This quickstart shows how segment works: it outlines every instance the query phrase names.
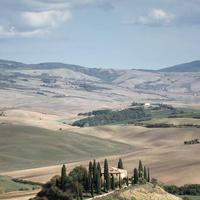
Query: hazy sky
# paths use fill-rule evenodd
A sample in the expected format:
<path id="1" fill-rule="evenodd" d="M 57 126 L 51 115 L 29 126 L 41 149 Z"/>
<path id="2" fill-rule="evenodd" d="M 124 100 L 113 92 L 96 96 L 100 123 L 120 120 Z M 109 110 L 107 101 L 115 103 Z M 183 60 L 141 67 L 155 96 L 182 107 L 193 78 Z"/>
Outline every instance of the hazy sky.
<path id="1" fill-rule="evenodd" d="M 156 68 L 168 66 L 184 62 L 200 59 L 200 0 L 0 0 L 0 58 L 32 63 L 56 61 L 61 62 L 77 64 L 90 67 L 134 68 Z"/>

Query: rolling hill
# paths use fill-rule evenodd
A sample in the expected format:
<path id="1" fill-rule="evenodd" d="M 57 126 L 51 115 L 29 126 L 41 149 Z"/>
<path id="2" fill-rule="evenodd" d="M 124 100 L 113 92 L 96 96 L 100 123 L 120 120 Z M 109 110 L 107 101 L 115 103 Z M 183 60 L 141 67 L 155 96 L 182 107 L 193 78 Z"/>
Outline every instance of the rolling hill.
<path id="1" fill-rule="evenodd" d="M 200 104 L 200 72 L 188 72 L 186 77 L 184 72 L 173 73 L 169 72 L 163 72 L 168 69 L 161 71 L 137 70 L 132 69 L 126 70 L 103 69 L 97 68 L 89 68 L 76 65 L 57 63 L 26 64 L 18 62 L 0 60 L 0 92 L 1 96 L 0 103 L 0 109 L 12 108 L 23 109 L 61 115 L 70 114 L 76 114 L 79 112 L 86 112 L 97 109 L 106 108 L 114 108 L 120 105 L 127 105 L 133 102 L 152 102 L 176 104 Z M 191 64 L 185 64 L 188 66 Z"/>
<path id="2" fill-rule="evenodd" d="M 118 154 L 118 152 L 129 152 L 133 147 L 129 145 L 109 140 L 106 140 L 92 136 L 84 136 L 80 134 L 74 132 L 66 131 L 53 131 L 46 129 L 39 128 L 28 126 L 15 125 L 7 124 L 1 124 L 0 127 L 0 172 L 11 171 L 11 170 L 22 169 L 52 165 L 66 163 L 79 160 L 92 159 L 96 157 L 107 156 L 111 155 Z"/>
<path id="3" fill-rule="evenodd" d="M 163 72 L 200 72 L 200 61 L 198 60 L 199 61 L 195 61 L 191 62 L 178 65 L 172 66 L 173 67 L 164 68 L 158 71 Z"/>

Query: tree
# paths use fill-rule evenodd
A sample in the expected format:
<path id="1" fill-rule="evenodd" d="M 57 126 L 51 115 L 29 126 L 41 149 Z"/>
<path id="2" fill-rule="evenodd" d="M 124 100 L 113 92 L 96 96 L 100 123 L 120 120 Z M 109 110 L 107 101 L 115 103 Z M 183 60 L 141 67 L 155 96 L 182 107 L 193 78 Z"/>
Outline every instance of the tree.
<path id="1" fill-rule="evenodd" d="M 96 160 L 94 160 L 93 163 L 93 185 L 96 186 L 97 170 Z"/>
<path id="2" fill-rule="evenodd" d="M 69 174 L 70 178 L 71 176 L 74 182 L 77 181 L 84 187 L 85 191 L 88 191 L 88 179 L 87 181 L 88 177 L 87 170 L 85 167 L 81 166 L 78 166 L 74 168 Z"/>
<path id="3" fill-rule="evenodd" d="M 145 165 L 144 168 L 144 178 L 147 182 L 148 177 L 147 179 L 147 171 Z"/>
<path id="4" fill-rule="evenodd" d="M 101 178 L 100 171 L 97 170 L 96 179 L 96 193 L 99 194 L 101 193 Z"/>
<path id="5" fill-rule="evenodd" d="M 93 165 L 91 161 L 89 163 L 89 173 L 91 176 L 92 178 L 93 174 Z"/>
<path id="6" fill-rule="evenodd" d="M 110 177 L 108 163 L 107 159 L 105 159 L 104 164 L 104 174 L 105 186 L 105 190 L 108 191 L 109 191 L 110 187 Z"/>
<path id="7" fill-rule="evenodd" d="M 100 163 L 98 161 L 97 165 L 97 169 L 100 173 L 100 176 L 102 174 L 101 167 Z"/>
<path id="8" fill-rule="evenodd" d="M 142 162 L 143 161 L 139 160 L 139 165 L 138 169 L 139 173 L 139 178 L 142 178 L 143 174 L 143 167 Z"/>
<path id="9" fill-rule="evenodd" d="M 121 169 L 125 169 L 123 167 L 123 163 L 121 157 L 118 162 L 118 168 Z"/>
<path id="10" fill-rule="evenodd" d="M 126 181 L 126 185 L 129 186 L 129 177 L 127 175 Z"/>
<path id="11" fill-rule="evenodd" d="M 90 191 L 91 191 L 92 185 L 93 171 L 93 165 L 91 161 L 89 162 L 89 166 L 88 179 L 88 183 Z"/>
<path id="12" fill-rule="evenodd" d="M 63 192 L 65 190 L 65 186 L 67 177 L 66 171 L 66 167 L 67 166 L 63 165 L 61 171 L 61 188 Z"/>
<path id="13" fill-rule="evenodd" d="M 148 172 L 147 181 L 150 182 L 150 169 L 148 167 Z"/>
<path id="14" fill-rule="evenodd" d="M 91 196 L 94 197 L 94 193 L 93 180 L 92 179 L 94 178 L 91 178 L 91 186 L 90 184 L 91 189 L 90 187 L 91 192 Z"/>
<path id="15" fill-rule="evenodd" d="M 119 174 L 119 186 L 120 190 L 122 187 L 122 183 L 121 174 Z"/>
<path id="16" fill-rule="evenodd" d="M 113 173 L 111 176 L 111 189 L 114 190 L 115 190 L 115 181 Z"/>
<path id="17" fill-rule="evenodd" d="M 97 166 L 97 172 L 98 170 L 100 174 L 100 178 L 101 184 L 102 186 L 102 172 L 100 163 L 98 161 Z"/>
<path id="18" fill-rule="evenodd" d="M 139 177 L 137 168 L 134 169 L 134 174 L 133 179 L 134 177 L 133 182 L 134 184 L 138 184 Z"/>

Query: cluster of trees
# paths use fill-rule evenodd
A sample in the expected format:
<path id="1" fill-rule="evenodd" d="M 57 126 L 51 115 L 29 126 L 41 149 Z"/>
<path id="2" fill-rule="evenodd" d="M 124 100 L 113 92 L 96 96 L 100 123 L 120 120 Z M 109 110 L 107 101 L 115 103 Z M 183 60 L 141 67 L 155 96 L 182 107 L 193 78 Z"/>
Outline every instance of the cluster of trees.
<path id="1" fill-rule="evenodd" d="M 186 145 L 199 144 L 200 144 L 200 143 L 199 139 L 192 139 L 194 140 L 184 141 L 185 146 Z"/>
<path id="2" fill-rule="evenodd" d="M 186 185 L 179 187 L 175 185 L 168 185 L 164 186 L 164 189 L 168 192 L 175 195 L 187 195 L 200 196 L 200 184 L 190 184 Z"/>
<path id="3" fill-rule="evenodd" d="M 94 116 L 89 117 L 76 121 L 71 125 L 76 126 L 83 127 L 86 126 L 94 126 L 110 124 L 127 122 L 127 123 L 131 121 L 131 122 L 140 120 L 145 118 L 148 117 L 144 110 L 144 108 L 140 107 L 138 108 L 131 108 L 118 111 L 103 110 L 98 112 L 99 113 L 94 113 L 93 112 Z"/>
<path id="4" fill-rule="evenodd" d="M 108 113 L 113 111 L 109 109 L 103 109 L 101 110 L 95 110 L 91 112 L 83 113 L 79 113 L 78 116 L 95 116 L 104 114 L 108 114 Z"/>
<path id="5" fill-rule="evenodd" d="M 63 165 L 60 176 L 56 176 L 52 178 L 49 182 L 43 185 L 42 189 L 33 200 L 70 200 L 75 199 L 79 200 L 83 199 L 83 196 L 88 197 L 92 197 L 96 194 L 97 196 L 103 192 L 107 192 L 113 190 L 117 187 L 121 188 L 124 182 L 120 178 L 117 182 L 114 175 L 110 175 L 108 163 L 107 159 L 105 159 L 104 164 L 104 169 L 103 173 L 100 163 L 96 163 L 96 160 L 89 162 L 88 170 L 82 166 L 75 167 L 69 174 L 67 174 L 65 165 Z M 122 169 L 123 168 L 123 164 L 120 158 L 117 166 Z"/>
<path id="6" fill-rule="evenodd" d="M 138 169 L 136 168 L 134 168 L 132 182 L 132 184 L 145 184 L 146 182 L 150 182 L 150 169 L 145 166 L 143 167 L 142 161 L 140 159 Z"/>

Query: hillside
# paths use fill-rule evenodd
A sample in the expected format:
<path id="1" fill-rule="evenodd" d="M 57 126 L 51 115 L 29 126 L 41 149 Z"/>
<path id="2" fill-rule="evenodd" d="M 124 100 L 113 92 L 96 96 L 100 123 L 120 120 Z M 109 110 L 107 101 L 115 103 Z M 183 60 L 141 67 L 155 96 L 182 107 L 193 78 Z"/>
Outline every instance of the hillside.
<path id="1" fill-rule="evenodd" d="M 31 111 L 36 111 L 63 116 L 76 114 L 80 112 L 87 112 L 93 110 L 105 108 L 115 108 L 121 105 L 130 105 L 133 101 L 138 102 L 154 102 L 176 104 L 200 104 L 200 72 L 192 73 L 188 73 L 186 78 L 185 73 L 169 73 L 158 71 L 132 70 L 124 70 L 104 69 L 90 68 L 74 65 L 57 63 L 26 64 L 10 61 L 0 60 L 0 92 L 1 96 L 0 101 L 0 109 L 4 110 L 7 108 L 25 109 Z"/>
<path id="2" fill-rule="evenodd" d="M 200 72 L 200 61 L 198 60 L 199 61 L 195 61 L 187 63 L 181 64 L 166 68 L 160 70 L 158 71 L 165 72 Z"/>
<path id="3" fill-rule="evenodd" d="M 131 146 L 118 142 L 107 140 L 102 139 L 92 136 L 84 136 L 80 134 L 74 132 L 66 131 L 53 131 L 45 129 L 28 126 L 15 125 L 7 124 L 1 124 L 0 127 L 0 172 L 44 166 L 59 164 L 67 162 L 68 163 L 74 161 L 87 159 L 109 155 L 118 154 L 118 152 L 129 152 L 132 148 Z"/>
<path id="4" fill-rule="evenodd" d="M 99 198 L 97 199 L 102 200 L 119 200 L 123 199 L 130 200 L 181 200 L 181 198 L 177 197 L 166 192 L 164 190 L 157 186 L 156 188 L 152 188 L 154 187 L 150 184 L 146 184 L 148 185 L 144 185 L 132 187 L 118 192 L 116 192 L 105 197 Z"/>

